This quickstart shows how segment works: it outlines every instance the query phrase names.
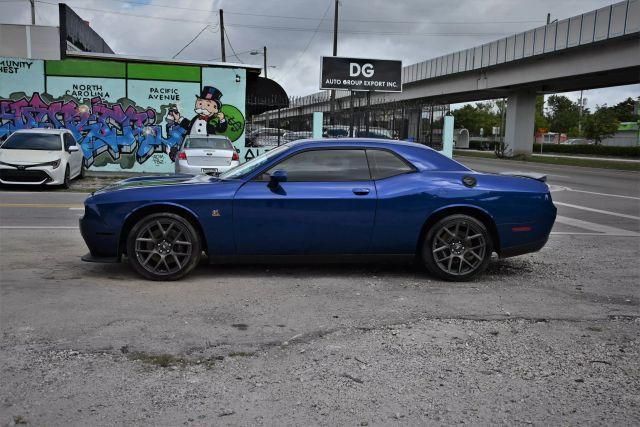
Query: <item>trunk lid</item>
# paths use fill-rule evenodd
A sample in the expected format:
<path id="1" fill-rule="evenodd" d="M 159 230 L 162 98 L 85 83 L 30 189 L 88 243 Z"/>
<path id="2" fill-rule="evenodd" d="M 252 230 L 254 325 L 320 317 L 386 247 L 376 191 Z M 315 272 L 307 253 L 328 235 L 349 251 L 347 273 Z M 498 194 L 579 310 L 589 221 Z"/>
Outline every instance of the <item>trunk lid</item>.
<path id="1" fill-rule="evenodd" d="M 187 163 L 191 166 L 205 167 L 226 166 L 230 166 L 232 159 L 233 151 L 225 149 L 206 149 L 186 148 L 183 150 L 187 158 Z"/>

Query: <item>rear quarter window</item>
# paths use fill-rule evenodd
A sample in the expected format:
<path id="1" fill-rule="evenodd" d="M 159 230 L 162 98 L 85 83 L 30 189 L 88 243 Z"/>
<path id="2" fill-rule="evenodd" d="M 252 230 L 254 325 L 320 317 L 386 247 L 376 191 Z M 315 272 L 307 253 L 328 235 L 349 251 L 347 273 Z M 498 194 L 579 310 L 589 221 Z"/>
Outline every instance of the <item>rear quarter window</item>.
<path id="1" fill-rule="evenodd" d="M 403 174 L 414 172 L 416 169 L 405 160 L 390 151 L 373 149 L 367 149 L 367 156 L 371 172 L 372 179 L 376 180 L 383 179 Z"/>

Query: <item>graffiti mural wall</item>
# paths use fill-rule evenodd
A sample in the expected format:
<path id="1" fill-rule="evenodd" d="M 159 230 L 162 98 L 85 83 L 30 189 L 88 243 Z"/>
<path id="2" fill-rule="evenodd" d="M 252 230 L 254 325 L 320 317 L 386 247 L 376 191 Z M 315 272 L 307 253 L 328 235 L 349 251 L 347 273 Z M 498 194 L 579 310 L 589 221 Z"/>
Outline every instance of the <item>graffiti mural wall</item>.
<path id="1" fill-rule="evenodd" d="M 187 134 L 221 134 L 230 137 L 243 158 L 244 152 L 246 69 L 101 60 L 67 59 L 60 61 L 48 61 L 0 57 L 0 141 L 16 130 L 28 128 L 66 128 L 72 131 L 82 148 L 86 166 L 94 170 L 142 172 L 173 172 L 173 153 Z"/>

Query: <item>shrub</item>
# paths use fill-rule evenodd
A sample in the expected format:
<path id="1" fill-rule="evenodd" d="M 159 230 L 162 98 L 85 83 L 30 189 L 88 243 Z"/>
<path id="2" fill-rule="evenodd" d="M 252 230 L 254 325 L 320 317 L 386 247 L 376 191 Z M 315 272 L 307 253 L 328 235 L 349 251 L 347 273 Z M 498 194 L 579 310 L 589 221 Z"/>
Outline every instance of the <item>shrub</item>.
<path id="1" fill-rule="evenodd" d="M 579 154 L 610 156 L 620 156 L 625 157 L 640 158 L 640 146 L 631 147 L 629 146 L 613 146 L 591 145 L 573 145 L 551 144 L 544 144 L 542 151 L 544 153 L 556 153 Z M 540 153 L 540 144 L 533 144 L 533 153 Z"/>

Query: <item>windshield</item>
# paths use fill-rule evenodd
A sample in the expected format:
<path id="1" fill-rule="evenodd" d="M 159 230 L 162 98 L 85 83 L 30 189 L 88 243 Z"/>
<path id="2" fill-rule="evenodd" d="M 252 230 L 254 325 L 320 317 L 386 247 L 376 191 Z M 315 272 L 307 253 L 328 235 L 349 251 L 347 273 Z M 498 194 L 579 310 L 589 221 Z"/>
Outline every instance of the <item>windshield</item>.
<path id="1" fill-rule="evenodd" d="M 59 151 L 63 150 L 60 136 L 56 134 L 24 133 L 14 133 L 5 141 L 1 148 L 6 149 L 40 150 Z"/>
<path id="2" fill-rule="evenodd" d="M 222 138 L 188 137 L 185 142 L 185 148 L 198 149 L 233 149 L 230 141 L 226 138 Z"/>
<path id="3" fill-rule="evenodd" d="M 274 149 L 266 152 L 261 155 L 226 172 L 221 174 L 218 178 L 225 179 L 239 179 L 245 176 L 264 164 L 273 157 L 279 154 L 289 148 L 287 145 L 282 145 Z"/>

